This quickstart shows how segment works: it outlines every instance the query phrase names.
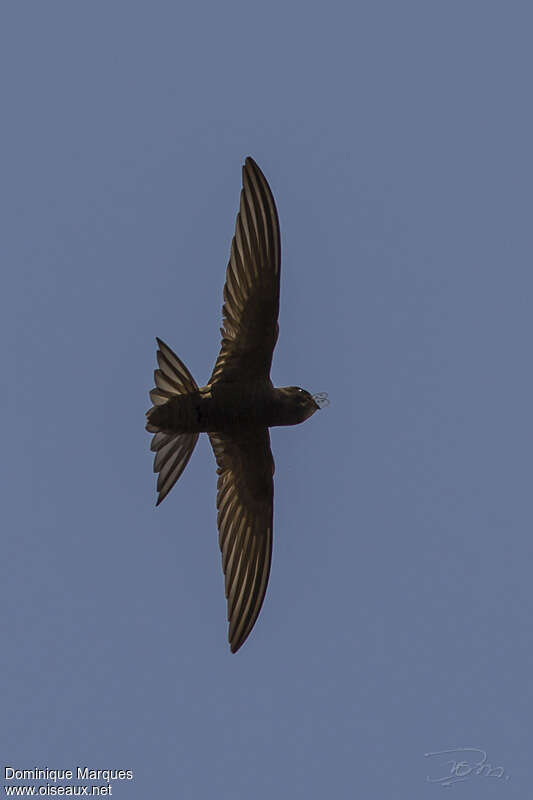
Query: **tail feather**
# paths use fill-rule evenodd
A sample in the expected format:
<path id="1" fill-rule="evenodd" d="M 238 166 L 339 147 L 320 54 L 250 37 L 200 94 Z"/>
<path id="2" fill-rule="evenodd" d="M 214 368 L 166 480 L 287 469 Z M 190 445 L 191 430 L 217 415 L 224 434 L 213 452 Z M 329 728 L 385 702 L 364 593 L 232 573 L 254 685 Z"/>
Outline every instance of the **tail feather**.
<path id="1" fill-rule="evenodd" d="M 198 439 L 198 434 L 174 434 L 156 433 L 152 441 L 151 449 L 156 451 L 154 462 L 154 473 L 159 472 L 157 483 L 158 498 L 155 505 L 159 505 L 175 484 L 185 468 L 191 456 Z"/>
<path id="2" fill-rule="evenodd" d="M 178 357 L 161 339 L 157 338 L 159 349 L 156 354 L 159 368 L 154 371 L 156 387 L 150 391 L 150 396 L 154 405 L 162 405 L 175 395 L 184 394 L 198 390 L 198 386 L 188 369 Z"/>
<path id="3" fill-rule="evenodd" d="M 184 433 L 174 433 L 162 430 L 155 423 L 158 407 L 165 405 L 169 400 L 178 395 L 187 394 L 198 390 L 198 386 L 187 368 L 174 352 L 164 342 L 158 338 L 157 360 L 160 367 L 154 373 L 156 387 L 149 392 L 154 406 L 147 413 L 148 420 L 145 429 L 154 434 L 151 444 L 151 450 L 155 451 L 154 472 L 159 473 L 157 484 L 158 497 L 156 505 L 160 504 L 172 488 L 184 470 L 191 456 L 198 439 L 198 434 Z"/>

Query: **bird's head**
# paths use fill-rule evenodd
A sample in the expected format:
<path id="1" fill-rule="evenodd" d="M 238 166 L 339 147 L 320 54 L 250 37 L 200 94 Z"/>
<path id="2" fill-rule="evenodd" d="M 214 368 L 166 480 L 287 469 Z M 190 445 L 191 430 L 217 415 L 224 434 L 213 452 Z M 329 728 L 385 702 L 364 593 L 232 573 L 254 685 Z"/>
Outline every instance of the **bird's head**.
<path id="1" fill-rule="evenodd" d="M 306 390 L 295 386 L 290 387 L 285 387 L 279 390 L 282 397 L 283 405 L 287 411 L 287 422 L 281 424 L 297 424 L 303 422 L 311 416 L 326 403 L 322 402 L 324 395 L 312 395 Z"/>

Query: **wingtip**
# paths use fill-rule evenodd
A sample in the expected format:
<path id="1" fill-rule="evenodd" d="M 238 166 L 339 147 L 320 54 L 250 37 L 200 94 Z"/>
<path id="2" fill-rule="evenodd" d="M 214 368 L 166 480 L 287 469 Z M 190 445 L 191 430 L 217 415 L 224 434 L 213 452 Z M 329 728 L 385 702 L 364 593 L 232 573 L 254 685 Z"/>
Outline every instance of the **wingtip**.
<path id="1" fill-rule="evenodd" d="M 257 163 L 252 156 L 247 156 L 244 163 L 243 168 L 243 172 L 245 172 L 248 168 L 248 170 L 255 171 L 259 170 L 258 164 Z"/>

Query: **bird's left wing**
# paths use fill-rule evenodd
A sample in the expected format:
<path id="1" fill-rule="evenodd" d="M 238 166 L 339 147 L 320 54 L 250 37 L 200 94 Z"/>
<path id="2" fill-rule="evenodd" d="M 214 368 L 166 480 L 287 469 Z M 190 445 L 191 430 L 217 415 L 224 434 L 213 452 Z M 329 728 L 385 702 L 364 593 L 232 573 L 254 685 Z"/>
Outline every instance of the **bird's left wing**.
<path id="1" fill-rule="evenodd" d="M 232 652 L 236 652 L 250 633 L 257 619 L 265 596 L 271 564 L 273 513 L 273 485 L 274 463 L 271 451 L 268 428 L 231 433 L 209 433 L 218 468 L 217 501 L 219 538 L 225 582 L 229 625 L 229 641 Z"/>
<path id="2" fill-rule="evenodd" d="M 226 276 L 224 291 L 223 320 L 221 348 L 210 379 L 209 383 L 264 380 L 269 378 L 272 357 L 278 334 L 278 322 L 280 279 L 280 235 L 278 219 L 274 198 L 264 175 L 253 159 L 248 156 L 243 167 L 243 186 Z"/>

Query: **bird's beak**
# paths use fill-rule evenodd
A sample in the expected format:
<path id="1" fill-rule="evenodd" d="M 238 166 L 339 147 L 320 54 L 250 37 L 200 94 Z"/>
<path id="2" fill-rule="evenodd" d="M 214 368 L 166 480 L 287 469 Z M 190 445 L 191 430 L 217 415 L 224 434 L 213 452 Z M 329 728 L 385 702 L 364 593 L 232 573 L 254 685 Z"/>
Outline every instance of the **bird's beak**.
<path id="1" fill-rule="evenodd" d="M 330 400 L 329 402 L 328 394 L 324 392 L 319 393 L 312 394 L 312 397 L 319 410 L 330 405 Z"/>

